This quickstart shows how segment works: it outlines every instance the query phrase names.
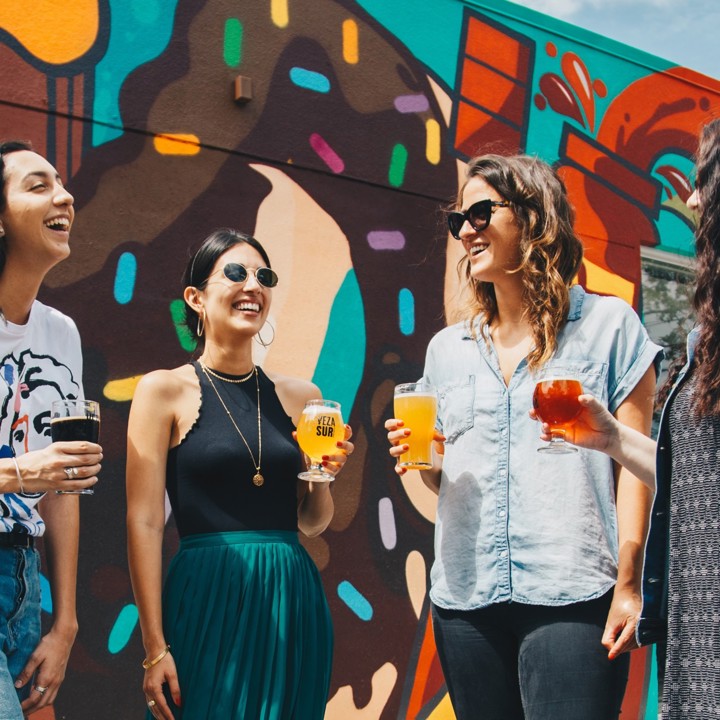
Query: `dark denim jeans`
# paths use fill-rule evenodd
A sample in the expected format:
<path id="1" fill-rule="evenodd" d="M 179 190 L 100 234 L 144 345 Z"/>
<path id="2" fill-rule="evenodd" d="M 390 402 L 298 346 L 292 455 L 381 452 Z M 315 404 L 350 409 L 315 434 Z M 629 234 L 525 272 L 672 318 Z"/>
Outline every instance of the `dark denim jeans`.
<path id="1" fill-rule="evenodd" d="M 0 719 L 5 720 L 24 720 L 20 707 L 20 700 L 26 697 L 32 685 L 30 680 L 20 692 L 15 689 L 14 681 L 24 667 L 40 640 L 40 597 L 39 556 L 36 550 L 24 548 L 0 548 Z"/>
<path id="2" fill-rule="evenodd" d="M 611 662 L 601 641 L 612 596 L 611 592 L 596 600 L 564 606 L 551 607 L 504 603 L 473 611 L 454 611 L 432 606 L 434 635 L 451 700 L 458 720 L 615 720 L 619 715 L 629 669 L 629 655 L 625 654 Z"/>

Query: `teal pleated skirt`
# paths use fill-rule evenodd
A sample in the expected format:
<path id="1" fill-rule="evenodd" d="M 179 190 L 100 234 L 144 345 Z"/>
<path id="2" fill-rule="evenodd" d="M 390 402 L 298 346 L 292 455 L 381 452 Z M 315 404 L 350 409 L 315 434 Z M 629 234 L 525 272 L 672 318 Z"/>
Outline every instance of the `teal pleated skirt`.
<path id="1" fill-rule="evenodd" d="M 322 720 L 326 706 L 332 662 L 333 634 L 329 609 L 317 568 L 298 540 L 297 533 L 284 531 L 246 531 L 196 535 L 182 539 L 178 554 L 172 559 L 163 593 L 163 620 L 165 634 L 177 667 L 183 707 L 172 710 L 179 720 Z"/>

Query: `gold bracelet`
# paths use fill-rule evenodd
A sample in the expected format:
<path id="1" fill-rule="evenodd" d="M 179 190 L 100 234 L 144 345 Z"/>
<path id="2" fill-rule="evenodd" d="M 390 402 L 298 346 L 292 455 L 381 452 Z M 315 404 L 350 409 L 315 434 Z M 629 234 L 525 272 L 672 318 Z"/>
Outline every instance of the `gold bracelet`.
<path id="1" fill-rule="evenodd" d="M 21 495 L 25 493 L 22 477 L 18 463 L 16 458 L 13 454 L 11 457 L 15 467 L 16 476 L 19 484 L 20 491 Z"/>
<path id="2" fill-rule="evenodd" d="M 146 670 L 151 668 L 158 663 L 167 655 L 170 650 L 170 645 L 168 644 L 158 656 L 151 660 L 146 659 L 142 661 L 142 667 Z"/>

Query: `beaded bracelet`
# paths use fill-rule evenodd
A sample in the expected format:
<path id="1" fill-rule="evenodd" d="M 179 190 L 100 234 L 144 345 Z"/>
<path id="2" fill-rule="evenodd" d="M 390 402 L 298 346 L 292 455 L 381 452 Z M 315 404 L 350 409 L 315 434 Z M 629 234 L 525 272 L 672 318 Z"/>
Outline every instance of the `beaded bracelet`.
<path id="1" fill-rule="evenodd" d="M 16 458 L 13 454 L 11 457 L 15 467 L 16 476 L 19 484 L 20 491 L 21 495 L 25 493 L 22 477 L 18 463 Z"/>
<path id="2" fill-rule="evenodd" d="M 170 645 L 168 643 L 160 654 L 151 660 L 146 659 L 142 661 L 142 667 L 146 670 L 151 668 L 162 660 L 168 653 L 170 649 Z"/>

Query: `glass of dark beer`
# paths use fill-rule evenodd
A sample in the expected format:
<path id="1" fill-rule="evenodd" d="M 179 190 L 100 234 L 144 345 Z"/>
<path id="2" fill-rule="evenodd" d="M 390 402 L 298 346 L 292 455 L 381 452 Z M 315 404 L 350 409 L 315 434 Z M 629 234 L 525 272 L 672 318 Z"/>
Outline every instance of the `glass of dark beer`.
<path id="1" fill-rule="evenodd" d="M 100 410 L 98 401 L 89 400 L 63 399 L 53 401 L 51 407 L 51 434 L 53 442 L 86 441 L 98 444 L 100 424 Z M 94 494 L 94 490 L 90 488 L 78 490 L 57 490 L 56 494 Z"/>
<path id="2" fill-rule="evenodd" d="M 538 382 L 535 388 L 533 398 L 533 406 L 539 419 L 550 426 L 551 441 L 546 445 L 537 449 L 541 452 L 560 454 L 578 452 L 576 448 L 566 442 L 565 437 L 566 431 L 571 429 L 582 409 L 577 399 L 583 392 L 582 387 L 578 379 L 567 374 L 548 374 Z"/>

